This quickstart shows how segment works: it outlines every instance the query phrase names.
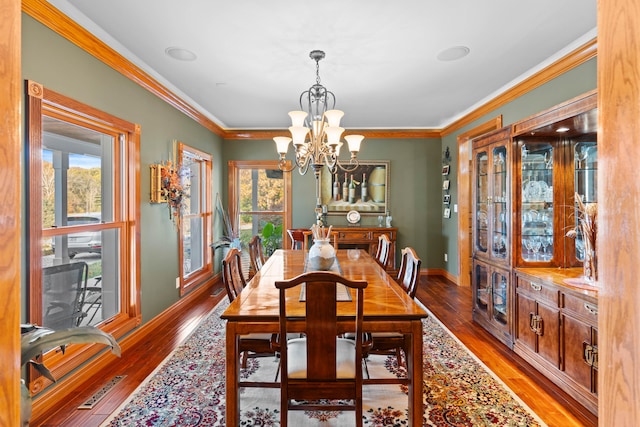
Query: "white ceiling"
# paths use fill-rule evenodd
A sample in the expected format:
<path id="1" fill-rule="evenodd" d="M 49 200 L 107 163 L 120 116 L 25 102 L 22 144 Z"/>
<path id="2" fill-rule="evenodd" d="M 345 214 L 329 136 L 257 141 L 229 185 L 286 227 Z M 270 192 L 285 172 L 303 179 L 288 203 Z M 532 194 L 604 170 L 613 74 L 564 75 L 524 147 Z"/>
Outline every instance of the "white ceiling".
<path id="1" fill-rule="evenodd" d="M 308 57 L 310 50 L 319 49 L 326 52 L 326 58 L 320 62 L 320 81 L 337 96 L 336 108 L 346 111 L 342 124 L 345 128 L 388 129 L 416 129 L 441 128 L 596 36 L 596 0 L 545 0 L 527 1 L 505 0 L 327 0 L 315 2 L 296 0 L 48 0 L 55 6 L 225 129 L 281 129 L 290 126 L 287 111 L 298 109 L 299 94 L 315 83 L 315 62 Z M 460 60 L 447 62 L 436 59 L 440 52 L 453 46 L 467 46 L 470 54 Z M 195 61 L 179 61 L 164 54 L 168 47 L 186 48 L 198 55 Z"/>

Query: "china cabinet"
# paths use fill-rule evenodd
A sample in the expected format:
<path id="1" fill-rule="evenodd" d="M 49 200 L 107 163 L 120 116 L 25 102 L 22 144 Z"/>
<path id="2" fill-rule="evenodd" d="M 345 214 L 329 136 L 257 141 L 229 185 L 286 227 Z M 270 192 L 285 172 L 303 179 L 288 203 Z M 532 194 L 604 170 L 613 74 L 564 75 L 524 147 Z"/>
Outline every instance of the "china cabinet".
<path id="1" fill-rule="evenodd" d="M 472 191 L 473 203 L 472 209 L 473 221 L 473 270 L 472 274 L 473 312 L 474 320 L 508 346 L 512 346 L 511 332 L 510 271 L 510 177 L 511 151 L 510 128 L 506 127 L 489 133 L 473 141 L 473 161 L 474 187 Z"/>
<path id="2" fill-rule="evenodd" d="M 586 252 L 584 240 L 577 225 L 581 214 L 578 210 L 577 197 L 584 204 L 597 204 L 597 94 L 593 91 L 503 128 L 472 140 L 472 220 L 473 256 L 472 273 L 473 319 L 595 415 L 598 408 L 598 368 L 597 287 L 583 281 L 582 261 Z M 574 238 L 566 236 L 570 230 L 575 230 Z"/>
<path id="3" fill-rule="evenodd" d="M 596 97 L 595 92 L 583 97 L 575 99 L 517 123 L 513 127 L 515 169 L 514 178 L 514 203 L 515 211 L 514 220 L 513 265 L 521 267 L 532 266 L 565 267 L 580 266 L 584 255 L 584 244 L 580 233 L 573 239 L 565 236 L 568 231 L 576 228 L 579 215 L 576 204 L 576 194 L 586 203 L 597 203 L 597 120 Z"/>

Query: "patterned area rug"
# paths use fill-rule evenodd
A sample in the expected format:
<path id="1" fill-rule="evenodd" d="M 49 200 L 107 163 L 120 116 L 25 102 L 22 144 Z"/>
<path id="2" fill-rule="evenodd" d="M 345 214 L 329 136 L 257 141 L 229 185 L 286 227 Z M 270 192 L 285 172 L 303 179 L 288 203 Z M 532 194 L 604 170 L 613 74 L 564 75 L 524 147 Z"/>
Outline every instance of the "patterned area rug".
<path id="1" fill-rule="evenodd" d="M 183 343 L 164 361 L 114 414 L 102 426 L 225 426 L 225 323 L 219 316 L 229 304 L 224 299 Z M 423 321 L 424 345 L 424 379 L 423 392 L 425 409 L 422 426 L 546 426 L 543 422 L 459 342 L 441 323 L 431 315 Z M 364 426 L 408 426 L 406 387 L 398 385 L 372 385 L 363 387 Z M 279 426 L 279 389 L 246 388 L 241 391 L 241 426 Z M 292 411 L 290 415 L 290 426 L 353 426 L 354 412 Z M 274 357 L 250 358 L 247 368 L 241 371 L 241 376 L 255 380 L 273 380 L 278 364 Z M 371 377 L 404 375 L 393 356 L 371 355 L 367 363 Z"/>

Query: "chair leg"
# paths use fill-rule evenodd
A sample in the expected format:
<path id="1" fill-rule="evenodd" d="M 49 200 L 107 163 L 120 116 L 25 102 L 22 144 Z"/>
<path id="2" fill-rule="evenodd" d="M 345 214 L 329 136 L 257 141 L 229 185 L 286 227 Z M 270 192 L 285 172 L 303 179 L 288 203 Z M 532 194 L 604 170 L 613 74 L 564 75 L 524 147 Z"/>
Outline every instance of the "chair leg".
<path id="1" fill-rule="evenodd" d="M 280 423 L 281 427 L 287 427 L 288 423 L 288 400 L 282 396 L 281 401 L 281 406 Z"/>
<path id="2" fill-rule="evenodd" d="M 360 395 L 355 401 L 355 406 L 356 426 L 358 427 L 362 427 L 363 425 L 363 413 L 362 404 L 363 406 L 362 396 Z"/>
<path id="3" fill-rule="evenodd" d="M 396 355 L 398 366 L 399 368 L 404 366 L 402 359 L 402 352 L 400 348 L 398 346 L 396 349 Z"/>
<path id="4" fill-rule="evenodd" d="M 368 370 L 367 359 L 363 357 L 362 361 L 364 369 L 364 373 L 367 379 L 370 379 L 369 371 Z"/>
<path id="5" fill-rule="evenodd" d="M 246 369 L 247 365 L 248 353 L 249 352 L 245 351 L 241 354 L 241 367 L 244 369 Z"/>

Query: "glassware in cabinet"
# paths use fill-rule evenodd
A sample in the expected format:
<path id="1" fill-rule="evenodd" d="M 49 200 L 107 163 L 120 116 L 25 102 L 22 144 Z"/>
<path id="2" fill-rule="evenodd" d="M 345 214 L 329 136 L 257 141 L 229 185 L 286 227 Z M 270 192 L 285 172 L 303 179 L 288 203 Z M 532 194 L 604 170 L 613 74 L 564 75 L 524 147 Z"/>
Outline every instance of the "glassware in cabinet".
<path id="1" fill-rule="evenodd" d="M 510 244 L 510 174 L 511 167 L 510 152 L 510 128 L 503 128 L 473 140 L 473 163 L 474 176 L 473 201 L 473 216 L 474 256 L 506 266 L 509 262 Z"/>
<path id="2" fill-rule="evenodd" d="M 484 150 L 477 152 L 475 156 L 476 174 L 475 179 L 476 183 L 475 194 L 475 248 L 477 252 L 487 253 L 488 249 L 488 230 L 489 226 L 488 215 L 489 206 L 488 202 L 489 198 L 488 192 L 489 188 L 488 171 L 488 151 Z"/>
<path id="3" fill-rule="evenodd" d="M 554 259 L 554 192 L 554 160 L 555 150 L 553 144 L 546 142 L 527 142 L 520 145 L 520 188 L 520 220 L 521 228 L 520 232 L 519 251 L 523 261 L 535 263 L 551 263 Z"/>
<path id="4" fill-rule="evenodd" d="M 577 267 L 581 265 L 580 257 L 585 256 L 581 236 L 575 240 L 567 236 L 568 231 L 576 227 L 579 216 L 576 210 L 575 193 L 582 194 L 586 200 L 596 199 L 597 152 L 596 148 L 597 132 L 597 94 L 593 91 L 513 124 L 512 129 L 514 157 L 514 229 L 513 262 L 515 267 Z"/>
<path id="5" fill-rule="evenodd" d="M 574 193 L 580 196 L 583 203 L 588 204 L 597 203 L 597 143 L 593 141 L 575 143 L 572 150 L 574 165 Z M 580 216 L 577 202 L 574 200 L 573 225 L 577 232 L 574 245 L 575 255 L 576 260 L 582 262 L 584 259 L 584 250 L 585 246 L 581 230 L 577 223 Z"/>
<path id="6" fill-rule="evenodd" d="M 507 153 L 507 148 L 503 144 L 492 149 L 492 161 L 493 165 L 492 172 L 492 196 L 491 200 L 492 224 L 492 257 L 506 260 L 508 251 L 507 249 L 509 244 L 508 237 L 508 217 L 509 213 L 507 207 L 508 196 L 507 179 L 508 174 Z"/>

